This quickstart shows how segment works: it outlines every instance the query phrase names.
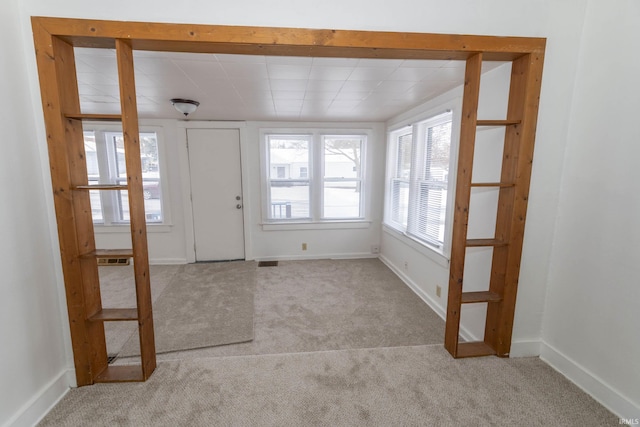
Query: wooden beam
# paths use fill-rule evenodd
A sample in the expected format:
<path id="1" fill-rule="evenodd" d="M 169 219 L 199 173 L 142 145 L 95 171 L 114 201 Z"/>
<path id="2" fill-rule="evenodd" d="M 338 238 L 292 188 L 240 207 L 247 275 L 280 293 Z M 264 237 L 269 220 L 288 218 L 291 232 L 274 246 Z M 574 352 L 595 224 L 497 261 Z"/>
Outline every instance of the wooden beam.
<path id="1" fill-rule="evenodd" d="M 133 52 L 130 40 L 116 39 L 116 52 L 119 81 L 123 134 L 127 175 L 128 194 L 136 292 L 142 366 L 142 371 L 145 381 L 156 368 L 156 361 L 152 311 L 148 255 L 148 247 L 146 231 L 146 218 L 144 205 L 142 167 L 141 165 L 139 132 L 134 73 Z"/>
<path id="2" fill-rule="evenodd" d="M 212 53 L 229 53 L 265 55 L 319 56 L 421 59 L 466 59 L 477 52 L 485 52 L 485 60 L 512 60 L 526 53 L 544 50 L 545 39 L 537 38 L 483 36 L 338 30 L 183 24 L 128 22 L 38 17 L 32 17 L 32 21 L 44 26 L 50 33 L 64 38 L 75 46 L 113 48 L 115 39 L 131 39 L 133 49 L 145 50 Z"/>
<path id="3" fill-rule="evenodd" d="M 93 374 L 102 370 L 107 365 L 106 350 L 103 358 L 98 355 L 95 349 L 104 339 L 103 327 L 87 322 L 88 311 L 100 304 L 94 299 L 85 295 L 86 291 L 95 287 L 95 277 L 79 257 L 85 247 L 91 249 L 93 238 L 87 235 L 87 229 L 77 229 L 77 217 L 85 217 L 88 199 L 77 197 L 71 189 L 79 178 L 71 169 L 72 162 L 78 164 L 80 154 L 75 137 L 77 129 L 69 126 L 63 114 L 79 112 L 73 47 L 48 33 L 43 27 L 38 25 L 33 27 L 45 124 L 47 129 L 47 140 L 56 213 L 63 274 L 65 279 L 65 286 L 77 384 L 82 385 L 93 384 Z"/>
<path id="4" fill-rule="evenodd" d="M 462 111 L 456 187 L 454 216 L 447 310 L 445 337 L 445 348 L 456 358 L 458 350 L 458 341 L 465 258 L 466 254 L 468 217 L 470 201 L 472 173 L 476 132 L 477 111 L 479 99 L 481 68 L 482 68 L 482 54 L 478 53 L 467 60 L 462 104 Z"/>
<path id="5" fill-rule="evenodd" d="M 514 188 L 504 188 L 500 190 L 496 223 L 496 238 L 509 241 L 509 246 L 494 249 L 490 283 L 490 291 L 503 295 L 503 302 L 488 306 L 485 334 L 485 341 L 496 349 L 496 355 L 504 357 L 509 356 L 515 309 L 529 191 L 542 72 L 543 54 L 529 54 L 513 62 L 507 116 L 507 120 L 522 120 L 520 125 L 507 127 L 505 135 L 505 145 L 503 153 L 503 166 L 501 180 L 515 182 Z"/>

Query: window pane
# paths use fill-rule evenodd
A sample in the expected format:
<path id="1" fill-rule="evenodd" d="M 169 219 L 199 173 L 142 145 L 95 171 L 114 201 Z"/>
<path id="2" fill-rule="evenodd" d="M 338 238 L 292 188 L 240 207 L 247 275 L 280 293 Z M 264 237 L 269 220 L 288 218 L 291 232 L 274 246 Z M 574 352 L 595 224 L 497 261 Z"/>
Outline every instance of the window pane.
<path id="1" fill-rule="evenodd" d="M 361 215 L 360 209 L 361 191 L 361 185 L 360 181 L 330 181 L 324 183 L 324 205 L 323 218 L 359 218 Z"/>
<path id="2" fill-rule="evenodd" d="M 277 136 L 273 135 L 268 137 L 269 143 L 270 179 L 294 179 L 307 178 L 302 176 L 308 174 L 309 162 L 309 139 L 305 136 Z"/>
<path id="3" fill-rule="evenodd" d="M 362 137 L 340 136 L 324 136 L 324 174 L 325 178 L 359 178 L 360 176 Z"/>
<path id="4" fill-rule="evenodd" d="M 407 226 L 409 199 L 409 181 L 394 180 L 392 182 L 392 210 L 391 215 L 394 222 L 401 224 L 405 227 Z"/>
<path id="5" fill-rule="evenodd" d="M 413 183 L 412 196 L 414 203 L 408 223 L 408 232 L 432 244 L 440 246 L 444 243 L 449 163 L 451 135 L 451 121 L 450 116 L 433 120 L 431 124 L 427 120 L 425 133 L 416 150 L 421 153 L 421 163 L 417 163 L 416 179 Z"/>
<path id="6" fill-rule="evenodd" d="M 88 183 L 91 185 L 99 184 L 100 176 L 96 143 L 94 131 L 83 131 L 84 138 L 85 156 L 87 167 Z M 100 191 L 93 190 L 89 192 L 92 215 L 94 223 L 103 223 L 104 219 L 102 211 L 102 205 L 100 197 Z"/>
<path id="7" fill-rule="evenodd" d="M 160 179 L 157 137 L 156 133 L 140 133 L 141 164 L 143 181 L 143 191 L 146 221 L 150 223 L 163 221 L 162 210 Z M 116 158 L 115 166 L 117 181 L 118 184 L 126 184 L 126 167 L 124 153 L 124 140 L 121 133 L 114 136 L 114 150 Z M 130 220 L 129 214 L 128 195 L 128 191 L 120 191 L 118 219 L 125 222 Z"/>
<path id="8" fill-rule="evenodd" d="M 410 178 L 412 155 L 412 134 L 406 134 L 398 137 L 397 148 L 397 161 L 396 166 L 395 177 L 407 180 Z"/>
<path id="9" fill-rule="evenodd" d="M 289 218 L 293 219 L 306 218 L 310 218 L 309 201 L 309 186 L 308 182 L 300 181 L 290 182 L 272 181 L 270 188 L 271 197 L 270 218 L 277 219 L 284 219 Z"/>
<path id="10" fill-rule="evenodd" d="M 268 139 L 269 155 L 269 175 L 270 181 L 269 186 L 271 205 L 269 209 L 269 217 L 273 219 L 297 219 L 310 217 L 310 201 L 309 166 L 310 156 L 309 152 L 310 138 L 305 135 L 300 136 L 290 135 L 269 135 Z"/>

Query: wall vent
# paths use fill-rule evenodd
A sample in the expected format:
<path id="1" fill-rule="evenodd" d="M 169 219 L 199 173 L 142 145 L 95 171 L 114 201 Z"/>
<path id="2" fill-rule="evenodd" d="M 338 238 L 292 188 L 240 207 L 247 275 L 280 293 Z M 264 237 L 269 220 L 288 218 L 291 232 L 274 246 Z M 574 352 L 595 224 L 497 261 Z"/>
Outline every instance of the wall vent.
<path id="1" fill-rule="evenodd" d="M 100 257 L 102 258 L 98 258 L 98 266 L 103 266 L 122 265 L 122 266 L 131 264 L 130 263 L 130 258 L 108 257 Z"/>

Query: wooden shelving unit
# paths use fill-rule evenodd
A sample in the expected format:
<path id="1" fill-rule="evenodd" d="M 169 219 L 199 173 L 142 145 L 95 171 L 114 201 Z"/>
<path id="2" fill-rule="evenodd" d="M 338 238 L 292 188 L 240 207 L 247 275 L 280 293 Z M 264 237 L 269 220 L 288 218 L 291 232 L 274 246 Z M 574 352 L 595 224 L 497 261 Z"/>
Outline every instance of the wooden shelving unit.
<path id="1" fill-rule="evenodd" d="M 445 339 L 445 347 L 455 358 L 492 355 L 509 356 L 528 197 L 542 67 L 542 53 L 525 54 L 513 60 L 507 114 L 507 119 L 489 120 L 477 120 L 477 114 L 483 53 L 478 53 L 467 58 L 464 86 L 460 145 L 458 159 L 451 261 Z M 475 139 L 478 127 L 505 127 L 504 147 L 500 181 L 492 183 L 475 183 L 471 180 L 474 157 Z M 499 190 L 495 233 L 494 237 L 482 239 L 467 239 L 471 189 L 479 187 L 492 188 Z M 465 259 L 467 248 L 487 247 L 493 250 L 490 282 L 487 291 L 463 292 Z M 459 344 L 460 317 L 462 304 L 487 303 L 487 312 L 484 341 Z"/>
<path id="2" fill-rule="evenodd" d="M 144 206 L 137 111 L 134 80 L 133 53 L 130 41 L 119 39 L 114 40 L 118 67 L 122 114 L 84 114 L 80 112 L 73 45 L 35 27 L 34 35 L 38 49 L 38 64 L 43 93 L 43 104 L 48 107 L 55 105 L 54 111 L 45 108 L 46 126 L 56 138 L 49 137 L 49 150 L 58 226 L 65 279 L 78 385 L 107 382 L 145 381 L 156 368 L 156 363 L 147 248 L 146 224 Z M 83 121 L 106 121 L 122 123 L 124 141 L 127 184 L 89 184 L 85 159 Z M 132 245 L 130 249 L 96 249 L 89 195 L 91 191 L 117 191 L 128 190 Z M 102 307 L 97 261 L 105 258 L 133 259 L 136 291 L 136 300 L 131 302 L 131 308 Z M 141 363 L 134 366 L 108 366 L 104 322 L 137 322 L 141 349 Z"/>

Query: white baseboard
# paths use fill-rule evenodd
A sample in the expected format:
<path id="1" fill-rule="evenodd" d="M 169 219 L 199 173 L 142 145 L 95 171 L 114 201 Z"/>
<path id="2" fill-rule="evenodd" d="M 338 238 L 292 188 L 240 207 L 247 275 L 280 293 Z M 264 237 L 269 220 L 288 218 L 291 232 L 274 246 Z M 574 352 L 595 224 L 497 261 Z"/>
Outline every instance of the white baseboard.
<path id="1" fill-rule="evenodd" d="M 150 265 L 172 265 L 187 264 L 187 260 L 185 259 L 173 258 L 156 258 L 154 259 L 150 259 L 149 262 Z"/>
<path id="2" fill-rule="evenodd" d="M 541 341 L 512 341 L 509 356 L 510 358 L 529 357 L 539 357 L 541 349 Z"/>
<path id="3" fill-rule="evenodd" d="M 541 351 L 540 358 L 612 412 L 617 416 L 624 419 L 640 419 L 640 405 L 631 401 L 604 381 L 558 350 L 543 341 L 541 344 Z"/>
<path id="4" fill-rule="evenodd" d="M 392 263 L 388 258 L 381 254 L 378 258 L 388 267 L 418 296 L 440 317 L 444 320 L 446 320 L 446 309 L 443 307 L 424 291 L 408 276 L 399 268 Z M 465 341 L 476 341 L 480 339 L 475 337 L 469 331 L 461 325 L 459 334 Z"/>
<path id="5" fill-rule="evenodd" d="M 268 256 L 264 257 L 258 256 L 255 257 L 255 261 L 283 261 L 306 260 L 329 259 L 357 259 L 378 258 L 378 254 L 364 253 L 345 253 L 341 254 L 321 254 L 299 255 L 288 255 Z"/>
<path id="6" fill-rule="evenodd" d="M 75 383 L 75 373 L 73 369 L 65 369 L 55 378 L 43 387 L 10 418 L 4 427 L 30 427 L 35 425 L 42 420 L 47 413 L 66 395 L 70 388 L 70 384 Z"/>

